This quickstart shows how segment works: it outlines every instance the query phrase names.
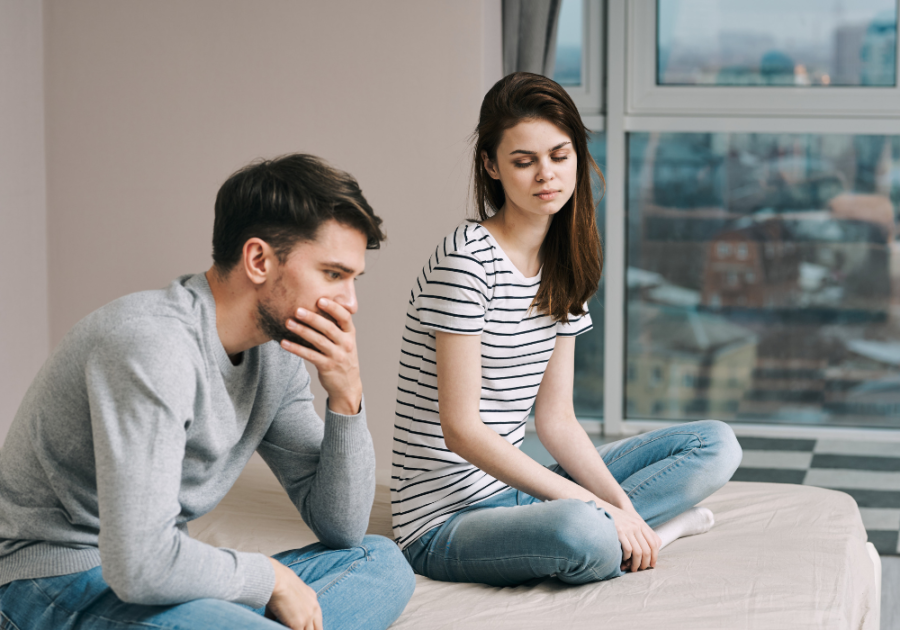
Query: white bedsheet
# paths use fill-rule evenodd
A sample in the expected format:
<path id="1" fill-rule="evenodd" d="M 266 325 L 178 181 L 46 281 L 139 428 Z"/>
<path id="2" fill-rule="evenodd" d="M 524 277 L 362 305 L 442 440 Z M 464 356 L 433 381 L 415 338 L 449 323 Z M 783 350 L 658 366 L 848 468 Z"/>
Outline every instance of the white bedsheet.
<path id="1" fill-rule="evenodd" d="M 798 485 L 731 482 L 703 503 L 716 515 L 716 526 L 707 534 L 678 540 L 662 552 L 656 569 L 601 583 L 573 587 L 550 578 L 534 585 L 506 588 L 436 582 L 417 575 L 416 593 L 402 616 L 392 627 L 398 630 L 424 630 L 457 628 L 495 630 L 540 628 L 657 630 L 700 629 L 803 629 L 878 630 L 879 604 L 873 563 L 866 549 L 866 533 L 854 500 L 844 493 Z M 255 455 L 233 489 L 213 511 L 190 524 L 190 535 L 209 544 L 270 555 L 317 541 L 265 464 Z M 379 485 L 368 532 L 390 537 L 390 510 L 388 489 Z"/>

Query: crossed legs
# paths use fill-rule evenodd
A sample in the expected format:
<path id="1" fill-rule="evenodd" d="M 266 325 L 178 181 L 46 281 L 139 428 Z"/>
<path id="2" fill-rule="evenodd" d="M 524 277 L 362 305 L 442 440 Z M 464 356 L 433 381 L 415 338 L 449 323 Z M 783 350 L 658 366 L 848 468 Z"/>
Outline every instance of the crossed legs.
<path id="1" fill-rule="evenodd" d="M 253 610 L 239 604 L 210 599 L 196 600 L 173 606 L 149 606 L 125 603 L 115 595 L 102 578 L 101 567 L 84 572 L 55 577 L 15 581 L 0 588 L 0 628 L 44 630 L 124 630 L 129 628 L 179 630 L 276 630 L 285 626 L 263 617 L 264 609 Z M 275 558 L 290 567 L 317 592 L 326 630 L 338 630 L 342 628 L 386 628 L 399 616 L 412 594 L 415 583 L 413 574 L 394 543 L 384 537 L 366 536 L 361 545 L 347 549 L 335 550 L 318 544 L 278 554 Z"/>
<path id="2" fill-rule="evenodd" d="M 488 583 L 499 586 L 520 584 L 531 579 L 555 575 L 562 581 L 578 584 L 621 576 L 621 549 L 613 520 L 606 511 L 579 500 L 540 501 L 526 494 L 511 489 L 464 510 L 407 547 L 404 552 L 416 572 L 438 580 Z M 741 462 L 741 450 L 729 426 L 719 421 L 701 421 L 663 429 L 602 446 L 598 450 L 613 475 L 628 495 L 637 511 L 652 528 L 665 525 L 671 530 L 667 535 L 685 535 L 693 529 L 676 519 L 725 484 Z M 568 476 L 558 465 L 555 472 Z"/>

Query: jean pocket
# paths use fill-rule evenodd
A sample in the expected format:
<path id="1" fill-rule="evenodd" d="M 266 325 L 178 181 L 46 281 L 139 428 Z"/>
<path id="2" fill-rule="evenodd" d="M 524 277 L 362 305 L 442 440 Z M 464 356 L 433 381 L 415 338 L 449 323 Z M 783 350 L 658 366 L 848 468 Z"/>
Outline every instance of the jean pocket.
<path id="1" fill-rule="evenodd" d="M 5 614 L 0 609 L 0 630 L 20 630 L 20 628 Z M 0 596 L 2 596 L 2 590 L 0 590 Z"/>

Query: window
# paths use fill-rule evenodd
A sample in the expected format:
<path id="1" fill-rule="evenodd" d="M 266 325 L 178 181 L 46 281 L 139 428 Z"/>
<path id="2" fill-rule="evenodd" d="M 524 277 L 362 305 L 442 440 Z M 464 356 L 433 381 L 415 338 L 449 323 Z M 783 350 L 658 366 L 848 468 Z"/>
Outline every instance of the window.
<path id="1" fill-rule="evenodd" d="M 575 353 L 575 369 L 574 400 L 576 413 L 582 418 L 598 418 L 603 417 L 605 382 L 604 358 L 605 348 L 605 282 L 602 278 L 600 287 L 588 306 L 593 324 L 592 330 L 578 337 Z M 593 134 L 589 143 L 589 150 L 603 173 L 606 169 L 606 147 L 605 136 L 602 132 Z M 602 196 L 603 190 L 597 181 L 594 190 L 595 198 L 599 200 L 597 211 L 597 221 L 601 236 L 601 242 L 605 243 L 606 204 Z"/>
<path id="2" fill-rule="evenodd" d="M 897 9 L 895 0 L 860 0 L 826 3 L 821 0 L 758 0 L 751 2 L 696 0 L 658 0 L 657 25 L 657 85 L 782 86 L 894 86 L 896 82 L 896 37 Z"/>
<path id="3" fill-rule="evenodd" d="M 892 0 L 817 1 L 648 0 L 608 3 L 597 0 L 563 0 L 558 24 L 555 75 L 573 97 L 588 128 L 598 131 L 590 149 L 606 177 L 606 194 L 598 212 L 605 253 L 602 287 L 590 306 L 595 329 L 576 343 L 575 404 L 580 419 L 602 417 L 610 434 L 646 420 L 714 417 L 737 422 L 900 428 L 900 329 L 895 323 L 900 306 L 900 84 L 897 80 L 897 3 Z"/>
<path id="4" fill-rule="evenodd" d="M 561 7 L 557 29 L 557 41 L 555 65 L 553 79 L 562 86 L 569 87 L 579 87 L 584 84 L 583 69 L 584 65 L 584 29 L 583 20 L 584 4 L 583 0 L 565 0 Z"/>
<path id="5" fill-rule="evenodd" d="M 604 49 L 602 45 L 604 26 L 604 0 L 562 0 L 557 26 L 556 57 L 553 79 L 565 87 L 584 116 L 586 125 L 593 130 L 602 131 Z"/>
<path id="6" fill-rule="evenodd" d="M 900 86 L 896 79 L 896 47 L 897 9 L 894 0 L 856 0 L 841 3 L 810 0 L 739 2 L 732 0 L 631 0 L 623 10 L 622 18 L 627 24 L 627 113 L 633 115 L 686 115 L 701 111 L 714 116 L 895 116 Z"/>
<path id="7" fill-rule="evenodd" d="M 669 290 L 652 293 L 628 290 L 628 361 L 666 360 L 684 369 L 696 366 L 704 376 L 718 370 L 751 374 L 740 391 L 741 404 L 723 406 L 726 420 L 789 421 L 797 411 L 817 416 L 819 424 L 865 424 L 873 426 L 900 426 L 895 412 L 900 402 L 900 344 L 891 316 L 892 305 L 900 301 L 900 245 L 897 241 L 897 205 L 900 200 L 900 136 L 828 134 L 667 134 L 633 133 L 629 136 L 629 179 L 634 195 L 628 198 L 628 267 L 656 275 Z M 723 245 L 729 241 L 770 244 L 771 257 L 763 264 L 746 256 L 723 258 Z M 694 381 L 685 377 L 681 391 L 670 389 L 668 395 L 677 400 L 693 396 Z M 669 160 L 680 160 L 684 186 L 671 186 Z M 703 403 L 687 403 L 681 417 L 688 420 L 706 412 Z M 669 297 L 690 292 L 697 298 L 691 303 Z M 640 396 L 631 384 L 626 384 L 626 397 Z M 715 259 L 707 256 L 712 242 L 717 243 Z"/>

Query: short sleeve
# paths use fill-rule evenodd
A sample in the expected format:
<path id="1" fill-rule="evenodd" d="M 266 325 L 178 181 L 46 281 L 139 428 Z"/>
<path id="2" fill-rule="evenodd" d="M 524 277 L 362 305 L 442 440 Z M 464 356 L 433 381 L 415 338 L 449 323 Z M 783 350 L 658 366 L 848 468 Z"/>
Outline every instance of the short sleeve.
<path id="1" fill-rule="evenodd" d="M 421 325 L 438 331 L 469 335 L 482 334 L 489 299 L 488 294 L 490 290 L 485 270 L 481 262 L 464 251 L 453 251 L 446 254 L 437 250 L 418 278 L 413 297 L 413 304 Z"/>
<path id="2" fill-rule="evenodd" d="M 590 331 L 593 327 L 592 320 L 589 313 L 587 303 L 584 306 L 585 313 L 580 316 L 570 316 L 568 323 L 558 322 L 556 332 L 557 336 L 577 336 Z"/>

